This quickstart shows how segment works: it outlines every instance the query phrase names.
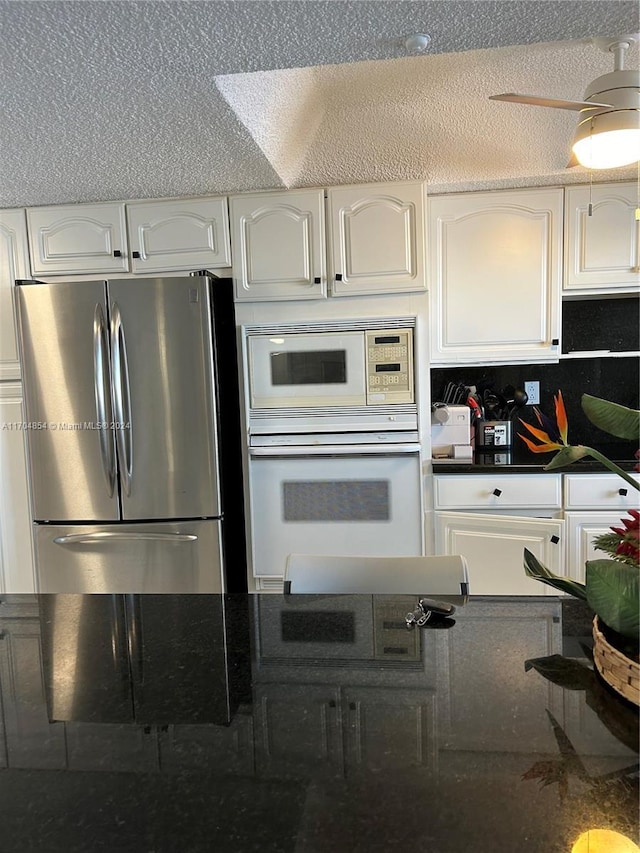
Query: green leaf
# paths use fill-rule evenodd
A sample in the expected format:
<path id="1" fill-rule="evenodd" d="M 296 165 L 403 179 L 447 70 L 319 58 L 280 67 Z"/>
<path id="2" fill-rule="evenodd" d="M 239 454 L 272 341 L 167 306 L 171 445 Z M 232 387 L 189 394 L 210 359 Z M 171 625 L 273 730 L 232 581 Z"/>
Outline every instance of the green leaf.
<path id="1" fill-rule="evenodd" d="M 586 579 L 587 599 L 590 606 L 610 628 L 626 637 L 637 639 L 640 632 L 640 573 L 636 568 L 611 560 L 604 559 L 586 562 Z"/>
<path id="2" fill-rule="evenodd" d="M 579 445 L 574 446 L 568 446 L 561 449 L 545 467 L 544 470 L 551 470 L 566 466 L 589 455 L 589 448 Z"/>
<path id="3" fill-rule="evenodd" d="M 597 427 L 610 434 L 620 438 L 640 441 L 640 411 L 636 410 L 583 393 L 582 400 L 582 407 L 589 420 Z"/>
<path id="4" fill-rule="evenodd" d="M 524 562 L 525 574 L 530 577 L 578 598 L 585 600 L 587 599 L 586 589 L 584 585 L 567 577 L 555 575 L 540 562 L 534 554 L 525 548 L 524 551 Z"/>

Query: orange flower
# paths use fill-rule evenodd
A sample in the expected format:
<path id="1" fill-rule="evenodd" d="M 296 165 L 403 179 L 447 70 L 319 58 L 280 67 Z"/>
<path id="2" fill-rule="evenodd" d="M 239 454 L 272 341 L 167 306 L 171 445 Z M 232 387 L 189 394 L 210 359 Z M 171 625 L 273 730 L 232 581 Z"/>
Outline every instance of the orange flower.
<path id="1" fill-rule="evenodd" d="M 520 423 L 542 444 L 536 444 L 523 434 L 519 436 L 533 453 L 545 453 L 555 450 L 561 450 L 568 446 L 568 421 L 561 391 L 554 398 L 557 426 L 536 408 L 533 409 L 536 417 L 541 425 L 549 424 L 547 431 L 539 429 L 520 419 Z M 558 439 L 549 435 L 550 431 L 557 432 Z"/>

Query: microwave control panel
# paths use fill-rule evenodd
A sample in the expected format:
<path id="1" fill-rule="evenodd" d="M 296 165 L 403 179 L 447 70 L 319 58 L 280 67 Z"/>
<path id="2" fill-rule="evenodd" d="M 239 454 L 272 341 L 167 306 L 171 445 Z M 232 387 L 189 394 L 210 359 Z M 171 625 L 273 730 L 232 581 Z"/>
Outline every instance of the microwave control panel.
<path id="1" fill-rule="evenodd" d="M 414 403 L 413 350 L 413 329 L 392 329 L 390 330 L 371 330 L 366 332 L 367 404 Z"/>

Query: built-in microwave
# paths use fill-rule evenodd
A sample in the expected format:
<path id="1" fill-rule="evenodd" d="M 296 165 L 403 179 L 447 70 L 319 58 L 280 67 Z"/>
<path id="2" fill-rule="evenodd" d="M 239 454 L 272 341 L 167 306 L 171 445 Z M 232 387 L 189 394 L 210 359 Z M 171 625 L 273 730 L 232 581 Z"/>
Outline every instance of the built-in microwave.
<path id="1" fill-rule="evenodd" d="M 244 327 L 246 374 L 249 396 L 249 429 L 251 435 L 318 433 L 341 433 L 375 431 L 417 430 L 417 409 L 414 386 L 414 341 L 415 319 L 404 317 L 357 321 Z"/>

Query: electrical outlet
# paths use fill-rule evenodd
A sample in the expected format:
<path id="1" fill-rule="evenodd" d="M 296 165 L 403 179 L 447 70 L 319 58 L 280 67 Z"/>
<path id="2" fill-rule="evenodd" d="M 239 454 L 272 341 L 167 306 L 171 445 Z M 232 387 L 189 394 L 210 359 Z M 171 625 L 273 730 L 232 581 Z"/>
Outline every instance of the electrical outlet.
<path id="1" fill-rule="evenodd" d="M 527 405 L 539 405 L 540 401 L 540 385 L 539 381 L 524 381 L 524 389 L 528 396 L 528 401 Z"/>

